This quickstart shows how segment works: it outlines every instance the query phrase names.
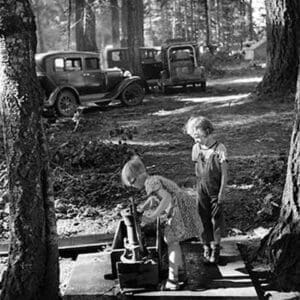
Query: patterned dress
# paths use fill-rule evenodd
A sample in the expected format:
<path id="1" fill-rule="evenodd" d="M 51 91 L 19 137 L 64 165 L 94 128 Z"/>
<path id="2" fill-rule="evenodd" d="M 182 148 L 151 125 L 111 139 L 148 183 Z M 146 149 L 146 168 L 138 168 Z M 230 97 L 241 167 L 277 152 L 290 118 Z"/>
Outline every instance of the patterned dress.
<path id="1" fill-rule="evenodd" d="M 167 218 L 164 228 L 164 236 L 167 243 L 178 242 L 195 237 L 201 237 L 203 230 L 203 226 L 198 211 L 196 199 L 195 199 L 186 192 L 184 191 L 174 182 L 161 176 L 153 175 L 155 176 L 149 176 L 145 182 L 145 188 L 148 196 L 154 195 L 159 199 L 158 193 L 162 188 L 171 195 L 171 203 L 166 212 Z"/>

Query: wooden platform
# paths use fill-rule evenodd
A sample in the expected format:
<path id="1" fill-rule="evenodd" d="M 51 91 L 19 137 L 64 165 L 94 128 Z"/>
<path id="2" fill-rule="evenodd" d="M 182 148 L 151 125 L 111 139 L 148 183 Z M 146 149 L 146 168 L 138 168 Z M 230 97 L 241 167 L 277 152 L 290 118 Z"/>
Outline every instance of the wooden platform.
<path id="1" fill-rule="evenodd" d="M 238 300 L 237 299 L 251 300 L 258 299 L 255 289 L 247 272 L 244 264 L 239 254 L 236 244 L 237 240 L 228 238 L 223 240 L 220 265 L 196 266 L 200 260 L 191 257 L 186 257 L 186 261 L 197 273 L 197 267 L 199 267 L 198 278 L 191 278 L 190 283 L 183 290 L 174 292 L 168 291 L 133 291 L 127 290 L 122 296 L 118 295 L 118 299 L 138 299 L 142 298 L 149 299 L 230 299 Z M 87 254 L 79 255 L 75 265 L 68 285 L 63 298 L 69 300 L 113 299 L 117 299 L 118 289 L 115 281 L 104 279 L 104 275 L 111 272 L 111 268 L 109 258 L 109 254 L 104 252 L 95 254 Z M 188 245 L 193 249 L 197 249 L 197 244 Z"/>

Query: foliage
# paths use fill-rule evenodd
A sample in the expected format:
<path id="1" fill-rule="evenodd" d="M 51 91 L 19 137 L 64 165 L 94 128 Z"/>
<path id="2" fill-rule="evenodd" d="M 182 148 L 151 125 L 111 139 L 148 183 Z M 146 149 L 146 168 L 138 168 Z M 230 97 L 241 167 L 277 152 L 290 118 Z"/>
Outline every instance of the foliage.
<path id="1" fill-rule="evenodd" d="M 145 45 L 148 46 L 154 45 L 159 46 L 167 39 L 177 37 L 198 41 L 199 45 L 205 46 L 206 36 L 205 22 L 204 1 L 199 1 L 193 0 L 189 1 L 181 0 L 172 1 L 168 0 L 144 0 L 144 27 Z M 74 1 L 69 8 L 69 1 L 65 0 L 61 1 L 53 0 L 32 0 L 33 8 L 40 29 L 38 49 L 40 51 L 60 50 L 75 49 L 75 28 Z M 237 50 L 241 48 L 241 43 L 250 38 L 250 9 L 248 1 L 211 1 L 211 32 L 212 44 L 217 46 L 220 50 L 229 52 Z M 93 1 L 93 7 L 96 17 L 96 26 L 97 48 L 102 52 L 105 47 L 112 44 L 112 30 L 110 4 L 108 0 Z M 260 39 L 264 31 L 264 25 L 259 18 L 254 18 L 255 15 L 264 16 L 264 1 L 258 0 L 259 5 L 252 8 L 253 14 L 254 39 Z M 71 39 L 70 43 L 65 43 L 68 39 L 68 28 L 69 16 L 70 18 Z"/>

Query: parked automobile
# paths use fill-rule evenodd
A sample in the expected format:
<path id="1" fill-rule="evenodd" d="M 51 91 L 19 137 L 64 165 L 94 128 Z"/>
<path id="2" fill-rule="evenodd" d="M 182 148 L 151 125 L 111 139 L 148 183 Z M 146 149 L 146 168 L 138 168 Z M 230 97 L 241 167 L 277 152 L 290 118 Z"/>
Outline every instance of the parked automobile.
<path id="1" fill-rule="evenodd" d="M 131 76 L 130 73 L 118 68 L 110 69 L 101 69 L 99 55 L 98 53 L 73 51 L 63 52 L 57 51 L 37 54 L 35 58 L 36 62 L 37 76 L 45 92 L 46 98 L 44 102 L 45 109 L 55 108 L 58 114 L 62 116 L 72 116 L 76 110 L 78 105 L 84 104 L 91 102 L 101 105 L 105 105 L 114 99 L 118 99 L 124 104 L 128 106 L 138 105 L 143 101 L 144 95 L 143 80 L 137 76 Z"/>
<path id="2" fill-rule="evenodd" d="M 140 47 L 140 61 L 143 73 L 142 78 L 147 81 L 148 86 L 155 85 L 160 78 L 160 73 L 162 70 L 162 64 L 160 54 L 160 48 L 156 47 Z M 106 56 L 107 64 L 109 68 L 117 67 L 123 69 L 129 70 L 132 72 L 130 69 L 129 53 L 128 48 L 111 48 L 106 51 Z"/>
<path id="3" fill-rule="evenodd" d="M 206 81 L 205 68 L 199 64 L 199 48 L 196 42 L 181 41 L 175 40 L 170 40 L 162 45 L 161 53 L 162 59 L 163 69 L 161 73 L 161 77 L 159 83 L 162 92 L 165 92 L 168 87 L 194 85 L 200 84 L 203 91 L 207 90 L 206 89 Z"/>

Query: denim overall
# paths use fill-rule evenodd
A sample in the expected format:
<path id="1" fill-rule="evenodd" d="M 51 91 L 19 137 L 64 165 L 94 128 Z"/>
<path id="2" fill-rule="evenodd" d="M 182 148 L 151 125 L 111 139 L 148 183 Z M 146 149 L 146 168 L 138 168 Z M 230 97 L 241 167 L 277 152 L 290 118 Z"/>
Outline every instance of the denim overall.
<path id="1" fill-rule="evenodd" d="M 197 178 L 197 190 L 198 198 L 199 212 L 204 228 L 202 238 L 204 244 L 217 243 L 220 241 L 221 235 L 221 231 L 223 227 L 223 213 L 221 205 L 218 204 L 218 195 L 221 184 L 221 165 L 218 154 L 216 150 L 218 146 L 218 142 L 217 142 L 209 148 L 214 150 L 212 154 L 207 158 L 200 152 L 196 162 L 195 170 Z"/>

